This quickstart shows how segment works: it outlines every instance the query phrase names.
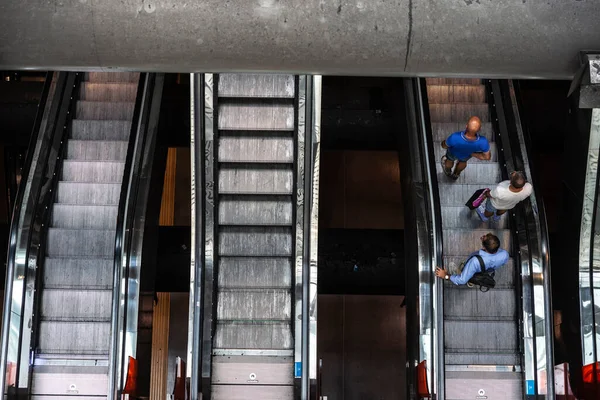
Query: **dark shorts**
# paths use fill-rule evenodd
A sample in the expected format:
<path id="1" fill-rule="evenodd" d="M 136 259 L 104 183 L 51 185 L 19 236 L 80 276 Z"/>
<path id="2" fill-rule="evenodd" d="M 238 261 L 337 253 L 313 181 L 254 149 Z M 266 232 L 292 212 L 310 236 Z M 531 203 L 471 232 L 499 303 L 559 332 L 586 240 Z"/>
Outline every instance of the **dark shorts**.
<path id="1" fill-rule="evenodd" d="M 461 159 L 455 156 L 451 153 L 449 149 L 447 149 L 446 154 L 446 158 L 449 160 L 453 161 L 466 162 L 471 158 L 470 156 L 464 159 Z"/>

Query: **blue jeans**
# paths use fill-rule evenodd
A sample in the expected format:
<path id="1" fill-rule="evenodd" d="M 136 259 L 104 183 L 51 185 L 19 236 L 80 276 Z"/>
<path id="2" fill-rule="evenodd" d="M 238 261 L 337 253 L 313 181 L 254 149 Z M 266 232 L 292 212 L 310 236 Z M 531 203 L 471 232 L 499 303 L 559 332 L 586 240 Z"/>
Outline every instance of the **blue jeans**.
<path id="1" fill-rule="evenodd" d="M 487 200 L 486 198 L 485 211 L 489 212 L 493 214 L 497 212 L 498 211 L 492 204 L 491 200 L 488 198 Z"/>

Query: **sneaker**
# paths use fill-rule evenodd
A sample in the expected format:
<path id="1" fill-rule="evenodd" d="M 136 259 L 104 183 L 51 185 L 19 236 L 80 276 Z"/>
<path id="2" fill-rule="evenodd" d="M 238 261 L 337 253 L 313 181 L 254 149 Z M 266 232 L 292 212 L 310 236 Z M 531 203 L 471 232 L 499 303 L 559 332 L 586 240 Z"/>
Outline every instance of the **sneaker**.
<path id="1" fill-rule="evenodd" d="M 470 288 L 473 288 L 474 286 L 474 284 L 470 282 L 467 282 L 467 286 Z"/>
<path id="2" fill-rule="evenodd" d="M 481 221 L 486 222 L 490 219 L 489 218 L 485 216 L 484 211 L 481 210 L 481 207 L 479 207 L 475 209 L 475 210 L 481 220 Z"/>
<path id="3" fill-rule="evenodd" d="M 441 161 L 442 167 L 444 173 L 447 177 L 451 177 L 452 175 L 452 169 L 450 168 L 446 168 L 445 163 L 447 159 L 447 158 L 445 155 L 441 157 Z"/>
<path id="4" fill-rule="evenodd" d="M 495 222 L 499 222 L 501 218 L 501 215 L 498 215 L 494 213 L 493 217 L 493 221 Z"/>
<path id="5" fill-rule="evenodd" d="M 451 178 L 456 181 L 457 180 L 459 179 L 460 175 L 461 174 L 455 174 L 455 173 L 451 175 Z"/>

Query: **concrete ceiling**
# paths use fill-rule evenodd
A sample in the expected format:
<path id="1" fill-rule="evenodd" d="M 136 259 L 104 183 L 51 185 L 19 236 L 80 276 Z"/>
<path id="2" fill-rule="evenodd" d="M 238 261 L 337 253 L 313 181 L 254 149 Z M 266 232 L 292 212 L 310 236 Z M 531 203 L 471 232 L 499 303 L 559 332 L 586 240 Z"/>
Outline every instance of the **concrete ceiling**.
<path id="1" fill-rule="evenodd" d="M 579 50 L 600 50 L 600 1 L 596 0 L 42 0 L 1 0 L 0 5 L 0 69 L 85 70 L 110 69 L 174 72 L 279 71 L 333 75 L 455 76 L 570 79 L 577 70 Z"/>

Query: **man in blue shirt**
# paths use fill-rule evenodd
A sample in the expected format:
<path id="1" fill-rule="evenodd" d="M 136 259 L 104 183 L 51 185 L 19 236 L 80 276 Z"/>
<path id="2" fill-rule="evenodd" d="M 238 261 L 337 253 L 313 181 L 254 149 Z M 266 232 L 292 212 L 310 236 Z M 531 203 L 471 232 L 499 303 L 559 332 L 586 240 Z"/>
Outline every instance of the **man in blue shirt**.
<path id="1" fill-rule="evenodd" d="M 450 275 L 445 268 L 441 268 L 437 267 L 435 273 L 437 277 L 451 281 L 456 285 L 463 285 L 468 283 L 475 273 L 481 272 L 481 268 L 478 259 L 473 255 L 480 255 L 485 263 L 486 270 L 495 270 L 501 267 L 507 263 L 509 259 L 509 255 L 507 251 L 500 248 L 500 242 L 499 238 L 491 233 L 489 233 L 480 237 L 483 248 L 475 252 L 470 255 L 460 274 L 454 274 Z"/>
<path id="2" fill-rule="evenodd" d="M 483 160 L 487 160 L 491 159 L 490 146 L 488 140 L 484 137 L 478 134 L 481 127 L 481 122 L 478 117 L 472 116 L 468 122 L 465 131 L 459 131 L 452 134 L 445 140 L 441 144 L 442 148 L 447 149 L 445 156 L 442 157 L 443 169 L 445 174 L 455 180 L 459 178 L 461 172 L 466 168 L 468 160 L 473 157 Z M 452 168 L 457 161 L 454 171 L 452 173 Z"/>

